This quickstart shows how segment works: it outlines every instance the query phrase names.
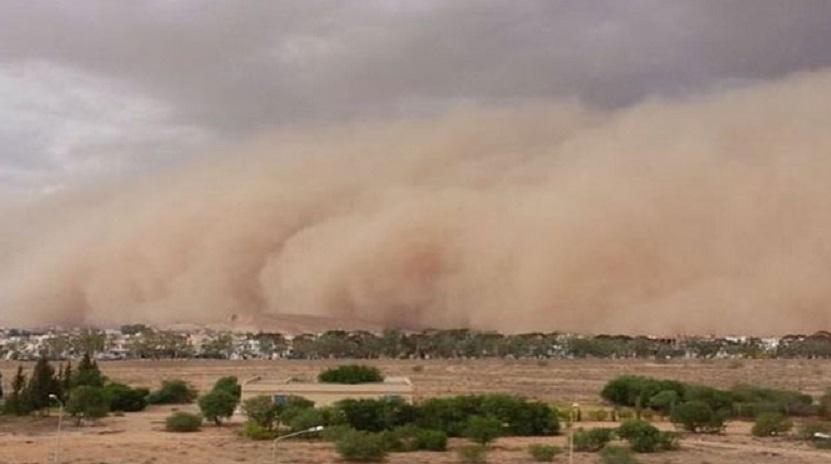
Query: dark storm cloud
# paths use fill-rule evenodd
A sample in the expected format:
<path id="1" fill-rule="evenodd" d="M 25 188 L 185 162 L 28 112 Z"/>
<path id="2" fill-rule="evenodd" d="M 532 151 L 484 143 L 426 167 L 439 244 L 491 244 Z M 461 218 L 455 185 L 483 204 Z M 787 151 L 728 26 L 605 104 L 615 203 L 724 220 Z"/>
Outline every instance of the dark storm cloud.
<path id="1" fill-rule="evenodd" d="M 428 114 L 465 104 L 509 105 L 544 99 L 578 99 L 600 107 L 622 107 L 652 95 L 682 95 L 769 78 L 831 64 L 831 1 L 722 1 L 324 1 L 320 0 L 221 2 L 163 1 L 125 2 L 97 1 L 65 2 L 0 0 L 0 96 L 4 91 L 3 71 L 13 75 L 36 64 L 38 71 L 5 83 L 5 92 L 18 98 L 0 117 L 5 148 L 0 151 L 0 169 L 28 165 L 41 177 L 40 166 L 48 164 L 61 176 L 71 177 L 75 171 L 106 171 L 112 165 L 140 166 L 145 157 L 154 165 L 192 150 L 197 141 L 232 140 L 261 130 L 299 122 Z M 95 130 L 115 118 L 126 123 Z M 22 111 L 33 113 L 27 121 L 15 116 Z M 63 115 L 52 124 L 43 124 L 57 113 Z M 129 120 L 143 121 L 138 131 Z M 39 105 L 45 94 L 50 104 Z"/>

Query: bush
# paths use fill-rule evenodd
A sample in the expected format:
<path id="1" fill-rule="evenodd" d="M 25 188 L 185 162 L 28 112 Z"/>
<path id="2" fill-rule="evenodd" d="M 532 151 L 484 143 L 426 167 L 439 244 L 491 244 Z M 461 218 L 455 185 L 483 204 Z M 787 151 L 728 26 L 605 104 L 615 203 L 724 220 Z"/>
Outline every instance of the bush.
<path id="1" fill-rule="evenodd" d="M 165 425 L 165 430 L 169 432 L 193 432 L 197 431 L 201 428 L 202 418 L 200 415 L 183 412 L 176 412 L 166 418 Z"/>
<path id="2" fill-rule="evenodd" d="M 211 391 L 223 391 L 239 399 L 241 396 L 241 387 L 236 376 L 229 376 L 227 377 L 223 377 L 216 381 Z"/>
<path id="3" fill-rule="evenodd" d="M 471 416 L 467 422 L 464 432 L 464 436 L 480 444 L 487 444 L 502 434 L 502 424 L 500 420 L 494 417 Z"/>
<path id="4" fill-rule="evenodd" d="M 552 462 L 557 454 L 562 453 L 562 449 L 558 446 L 538 444 L 531 444 L 528 449 L 529 453 L 534 461 L 539 462 Z"/>
<path id="5" fill-rule="evenodd" d="M 753 436 L 762 437 L 777 436 L 789 432 L 793 427 L 793 422 L 781 413 L 772 412 L 774 413 L 763 413 L 757 416 L 751 432 Z"/>
<path id="6" fill-rule="evenodd" d="M 130 386 L 118 383 L 109 383 L 104 388 L 104 392 L 108 399 L 111 411 L 128 412 L 135 412 L 144 410 L 147 405 L 146 397 L 149 393 L 148 389 L 140 388 L 131 388 Z"/>
<path id="7" fill-rule="evenodd" d="M 417 411 L 415 407 L 407 403 L 402 398 L 387 398 L 378 400 L 368 399 L 348 399 L 337 402 L 335 407 L 343 412 L 345 422 L 354 429 L 375 432 L 389 430 L 415 422 L 417 418 Z"/>
<path id="8" fill-rule="evenodd" d="M 221 389 L 219 390 L 214 390 L 200 397 L 198 403 L 200 410 L 205 418 L 214 422 L 218 427 L 223 419 L 231 418 L 238 403 L 238 398 L 227 391 Z"/>
<path id="9" fill-rule="evenodd" d="M 654 452 L 658 450 L 661 445 L 661 434 L 660 430 L 644 420 L 634 419 L 625 421 L 618 429 L 617 433 L 619 437 L 628 441 L 632 449 L 637 452 L 644 453 Z"/>
<path id="10" fill-rule="evenodd" d="M 153 404 L 187 404 L 191 403 L 197 398 L 198 394 L 197 390 L 183 380 L 174 379 L 163 381 L 159 390 L 151 392 L 147 399 L 148 403 Z"/>
<path id="11" fill-rule="evenodd" d="M 491 395 L 467 395 L 430 399 L 419 404 L 418 409 L 418 425 L 423 428 L 441 430 L 454 437 L 462 436 L 468 420 L 472 416 L 491 416 L 500 420 L 504 427 L 506 434 L 518 436 L 528 436 L 551 435 L 559 432 L 560 427 L 556 410 L 546 404 L 536 401 L 530 401 L 518 396 L 499 394 Z"/>
<path id="12" fill-rule="evenodd" d="M 320 434 L 321 438 L 325 441 L 332 442 L 336 442 L 340 440 L 347 434 L 354 431 L 354 429 L 347 425 L 343 425 L 327 426 Z"/>
<path id="13" fill-rule="evenodd" d="M 279 431 L 267 428 L 253 421 L 246 421 L 240 429 L 239 434 L 244 437 L 254 440 L 272 440 L 276 438 L 280 435 Z"/>
<path id="14" fill-rule="evenodd" d="M 382 382 L 384 379 L 379 369 L 371 366 L 357 365 L 345 365 L 325 370 L 318 375 L 318 381 L 324 383 L 355 384 Z"/>
<path id="15" fill-rule="evenodd" d="M 271 430 L 278 415 L 278 410 L 271 397 L 263 395 L 255 397 L 245 400 L 242 404 L 242 411 L 251 423 L 253 423 L 264 429 Z"/>
<path id="16" fill-rule="evenodd" d="M 311 408 L 297 410 L 285 423 L 288 425 L 292 432 L 297 432 L 310 429 L 310 428 L 327 424 L 322 410 Z"/>
<path id="17" fill-rule="evenodd" d="M 109 400 L 103 388 L 88 386 L 79 386 L 72 390 L 66 405 L 66 410 L 71 416 L 76 418 L 76 424 L 79 425 L 83 419 L 94 419 L 106 416 L 109 411 Z"/>
<path id="18" fill-rule="evenodd" d="M 378 462 L 383 460 L 387 453 L 383 438 L 380 434 L 354 430 L 344 433 L 336 443 L 336 450 L 344 460 L 354 462 Z"/>
<path id="19" fill-rule="evenodd" d="M 622 447 L 608 446 L 601 450 L 600 455 L 600 462 L 603 464 L 638 464 L 639 462 L 633 455 L 630 450 Z"/>
<path id="20" fill-rule="evenodd" d="M 671 416 L 671 421 L 686 430 L 695 433 L 717 433 L 722 430 L 724 423 L 724 418 L 721 414 L 717 414 L 705 401 L 689 401 L 677 405 L 673 410 Z"/>
<path id="21" fill-rule="evenodd" d="M 457 451 L 457 456 L 462 463 L 469 464 L 480 464 L 486 462 L 488 448 L 483 445 L 466 445 L 458 448 Z"/>
<path id="22" fill-rule="evenodd" d="M 415 435 L 416 450 L 433 451 L 439 452 L 441 451 L 446 451 L 448 438 L 446 433 L 442 431 L 425 429 L 418 429 Z"/>
<path id="23" fill-rule="evenodd" d="M 649 398 L 648 405 L 649 406 L 665 415 L 670 413 L 673 407 L 679 402 L 680 398 L 679 394 L 673 390 L 663 390 Z"/>
<path id="24" fill-rule="evenodd" d="M 647 405 L 650 398 L 663 391 L 674 391 L 679 397 L 684 395 L 685 389 L 685 385 L 680 382 L 669 380 L 663 380 L 646 377 L 631 375 L 624 375 L 616 378 L 607 383 L 601 392 L 602 397 L 616 405 L 634 407 Z"/>
<path id="25" fill-rule="evenodd" d="M 831 434 L 831 422 L 810 421 L 812 422 L 807 422 L 801 425 L 797 434 L 800 439 L 809 441 L 813 441 L 816 433 Z"/>
<path id="26" fill-rule="evenodd" d="M 609 418 L 609 411 L 605 409 L 599 408 L 601 409 L 596 409 L 588 411 L 587 416 L 590 421 L 601 422 L 606 422 Z"/>
<path id="27" fill-rule="evenodd" d="M 680 434 L 676 432 L 666 431 L 661 431 L 659 437 L 659 449 L 668 451 L 672 450 L 676 450 L 680 448 Z"/>
<path id="28" fill-rule="evenodd" d="M 574 449 L 577 451 L 588 452 L 596 452 L 600 450 L 611 441 L 613 437 L 614 429 L 608 428 L 595 428 L 587 430 L 581 428 L 573 432 L 573 437 L 572 437 Z"/>

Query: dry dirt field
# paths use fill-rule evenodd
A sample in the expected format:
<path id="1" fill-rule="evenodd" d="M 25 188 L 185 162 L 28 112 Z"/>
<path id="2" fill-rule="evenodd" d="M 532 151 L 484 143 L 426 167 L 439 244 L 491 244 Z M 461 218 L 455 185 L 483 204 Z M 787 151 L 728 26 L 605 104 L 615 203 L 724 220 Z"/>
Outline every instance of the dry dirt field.
<path id="1" fill-rule="evenodd" d="M 576 360 L 524 361 L 484 360 L 398 361 L 371 361 L 387 374 L 411 376 L 421 397 L 470 392 L 512 392 L 554 402 L 590 404 L 598 402 L 598 391 L 607 380 L 622 373 L 636 373 L 726 387 L 738 382 L 796 389 L 816 395 L 831 385 L 831 362 L 798 360 L 722 361 L 678 361 L 663 363 L 639 361 Z M 253 442 L 237 437 L 233 430 L 239 422 L 220 428 L 207 426 L 195 434 L 171 434 L 163 431 L 163 420 L 172 407 L 153 407 L 144 412 L 103 419 L 96 425 L 77 428 L 70 425 L 60 437 L 60 463 L 93 464 L 159 464 L 270 463 L 271 452 L 269 443 Z M 689 464 L 812 463 L 831 462 L 831 451 L 823 452 L 789 439 L 757 439 L 750 436 L 748 423 L 730 423 L 725 434 L 717 436 L 685 436 L 680 451 L 640 456 L 641 462 L 659 464 Z M 313 377 L 320 369 L 339 363 L 334 361 L 130 361 L 102 363 L 103 373 L 112 378 L 129 384 L 153 387 L 163 378 L 184 378 L 203 390 L 221 375 L 235 375 L 242 379 L 256 375 Z M 56 440 L 56 418 L 0 418 L 0 464 L 50 463 Z M 317 442 L 300 441 L 281 444 L 278 449 L 277 463 L 317 463 L 339 462 L 330 444 Z M 524 449 L 531 443 L 565 444 L 565 436 L 540 438 L 510 438 L 497 440 L 488 462 L 531 462 Z M 455 453 L 423 453 L 391 454 L 389 463 L 456 463 Z M 597 463 L 596 454 L 576 453 L 574 463 Z M 4 377 L 8 382 L 16 367 L 14 363 L 0 363 Z M 451 441 L 452 449 L 463 441 Z M 557 462 L 568 462 L 563 455 Z M 586 427 L 600 424 L 582 423 Z M 669 424 L 658 424 L 667 429 Z"/>

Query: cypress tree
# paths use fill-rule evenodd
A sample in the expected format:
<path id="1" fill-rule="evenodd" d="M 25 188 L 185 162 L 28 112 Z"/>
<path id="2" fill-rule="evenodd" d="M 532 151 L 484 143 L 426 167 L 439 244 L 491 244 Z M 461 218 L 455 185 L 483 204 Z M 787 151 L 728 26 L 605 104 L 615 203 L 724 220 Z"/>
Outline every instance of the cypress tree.
<path id="1" fill-rule="evenodd" d="M 92 360 L 90 355 L 87 351 L 83 357 L 78 367 L 71 380 L 71 388 L 75 388 L 81 386 L 102 387 L 104 383 L 104 379 L 97 365 L 97 363 Z"/>
<path id="2" fill-rule="evenodd" d="M 62 391 L 64 395 L 62 398 L 65 402 L 68 399 L 72 385 L 72 379 L 73 373 L 71 360 L 69 360 L 64 370 L 63 375 L 61 379 L 62 387 Z"/>
<path id="3" fill-rule="evenodd" d="M 4 404 L 4 411 L 6 414 L 21 415 L 25 415 L 30 412 L 25 397 L 26 376 L 23 373 L 23 365 L 19 366 L 16 374 L 12 382 L 12 389 L 11 393 L 6 400 Z"/>
<path id="4" fill-rule="evenodd" d="M 43 410 L 49 407 L 50 399 L 49 394 L 58 394 L 58 383 L 55 377 L 55 373 L 54 368 L 50 365 L 45 356 L 41 356 L 37 361 L 35 365 L 27 387 L 27 399 L 32 410 Z"/>

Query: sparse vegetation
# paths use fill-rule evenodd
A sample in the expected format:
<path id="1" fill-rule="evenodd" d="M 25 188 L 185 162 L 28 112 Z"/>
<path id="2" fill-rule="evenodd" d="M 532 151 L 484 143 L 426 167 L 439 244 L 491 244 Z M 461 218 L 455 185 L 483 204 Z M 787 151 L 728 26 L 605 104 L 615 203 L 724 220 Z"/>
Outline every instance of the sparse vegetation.
<path id="1" fill-rule="evenodd" d="M 631 450 L 623 447 L 613 446 L 605 446 L 600 452 L 600 460 L 601 464 L 639 464 L 639 461 L 634 456 Z"/>
<path id="2" fill-rule="evenodd" d="M 335 442 L 336 449 L 343 460 L 353 462 L 378 462 L 383 460 L 387 454 L 387 450 L 383 438 L 381 434 L 353 430 L 342 434 L 344 435 Z"/>
<path id="3" fill-rule="evenodd" d="M 165 430 L 169 432 L 185 433 L 198 431 L 201 427 L 203 421 L 202 416 L 195 414 L 184 412 L 175 412 L 166 418 L 165 423 Z"/>
<path id="4" fill-rule="evenodd" d="M 466 445 L 462 446 L 457 449 L 457 456 L 460 462 L 466 464 L 480 464 L 486 462 L 488 450 L 486 446 L 478 444 L 473 445 Z"/>
<path id="5" fill-rule="evenodd" d="M 528 449 L 530 455 L 535 462 L 552 462 L 556 456 L 562 453 L 562 449 L 560 447 L 552 445 L 536 444 L 531 444 Z"/>
<path id="6" fill-rule="evenodd" d="M 773 412 L 769 412 L 760 414 L 757 416 L 751 432 L 754 436 L 761 437 L 777 436 L 788 433 L 793 427 L 793 421 L 781 413 Z"/>

